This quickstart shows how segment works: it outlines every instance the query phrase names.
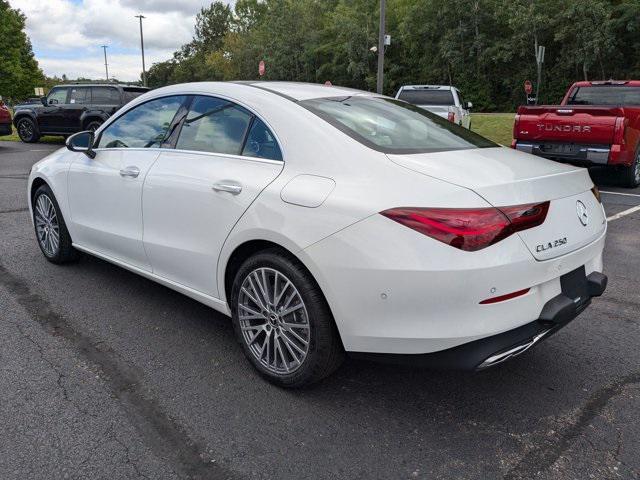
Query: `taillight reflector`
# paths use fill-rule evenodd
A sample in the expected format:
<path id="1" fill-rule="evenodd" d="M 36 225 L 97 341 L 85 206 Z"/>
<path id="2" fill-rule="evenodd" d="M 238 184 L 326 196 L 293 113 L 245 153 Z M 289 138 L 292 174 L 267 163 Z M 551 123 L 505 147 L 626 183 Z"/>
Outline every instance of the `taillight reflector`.
<path id="1" fill-rule="evenodd" d="M 465 209 L 429 208 L 406 207 L 390 209 L 380 213 L 386 217 L 423 234 L 456 248 L 466 251 L 477 251 L 496 243 L 519 231 L 525 230 L 542 224 L 546 218 L 550 202 L 495 208 L 496 207 Z"/>
<path id="2" fill-rule="evenodd" d="M 484 300 L 478 303 L 485 305 L 486 304 L 491 304 L 500 302 L 514 298 L 524 295 L 530 291 L 530 287 L 525 289 L 521 290 L 500 296 L 494 297 Z"/>

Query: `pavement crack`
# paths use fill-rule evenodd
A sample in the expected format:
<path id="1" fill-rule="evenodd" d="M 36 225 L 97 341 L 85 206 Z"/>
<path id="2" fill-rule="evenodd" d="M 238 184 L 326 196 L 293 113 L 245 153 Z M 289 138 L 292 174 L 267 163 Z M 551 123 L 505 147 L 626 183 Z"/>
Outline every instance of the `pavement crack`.
<path id="1" fill-rule="evenodd" d="M 97 341 L 75 327 L 62 315 L 56 312 L 48 300 L 31 290 L 28 282 L 8 270 L 0 262 L 0 286 L 4 287 L 36 322 L 50 335 L 66 341 L 78 356 L 91 365 L 98 367 L 102 373 L 102 379 L 118 400 L 129 420 L 136 429 L 147 446 L 160 458 L 168 461 L 180 476 L 192 479 L 230 479 L 239 478 L 220 464 L 207 460 L 202 452 L 208 451 L 192 439 L 178 422 L 169 416 L 155 399 L 148 398 L 144 393 L 141 380 L 134 370 L 119 360 L 118 356 L 110 349 L 99 349 Z M 59 385 L 63 387 L 63 377 L 59 376 Z"/>
<path id="2" fill-rule="evenodd" d="M 18 209 L 14 209 L 0 210 L 0 214 L 7 214 L 12 213 L 25 212 L 29 210 L 28 208 L 16 208 Z"/>
<path id="3" fill-rule="evenodd" d="M 596 417 L 601 414 L 610 400 L 622 392 L 626 386 L 640 383 L 640 372 L 636 372 L 626 376 L 614 383 L 597 390 L 578 411 L 577 419 L 559 432 L 559 439 L 555 442 L 546 441 L 524 455 L 518 464 L 508 471 L 504 478 L 505 480 L 528 479 L 533 478 L 541 472 L 548 470 L 566 451 L 592 421 Z"/>

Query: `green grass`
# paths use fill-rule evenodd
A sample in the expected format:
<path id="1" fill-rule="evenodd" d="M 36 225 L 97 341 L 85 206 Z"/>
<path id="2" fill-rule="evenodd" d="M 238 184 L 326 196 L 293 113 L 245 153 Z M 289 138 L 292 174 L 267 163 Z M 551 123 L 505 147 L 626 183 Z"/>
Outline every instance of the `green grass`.
<path id="1" fill-rule="evenodd" d="M 42 136 L 38 142 L 39 143 L 60 144 L 64 144 L 64 138 L 61 136 Z M 12 135 L 6 136 L 0 136 L 0 141 L 12 141 L 19 142 L 21 141 L 14 127 L 12 127 L 12 131 L 13 131 Z"/>
<path id="2" fill-rule="evenodd" d="M 477 113 L 472 114 L 471 129 L 475 132 L 497 143 L 507 146 L 511 146 L 514 119 L 515 113 L 502 113 L 488 114 Z"/>

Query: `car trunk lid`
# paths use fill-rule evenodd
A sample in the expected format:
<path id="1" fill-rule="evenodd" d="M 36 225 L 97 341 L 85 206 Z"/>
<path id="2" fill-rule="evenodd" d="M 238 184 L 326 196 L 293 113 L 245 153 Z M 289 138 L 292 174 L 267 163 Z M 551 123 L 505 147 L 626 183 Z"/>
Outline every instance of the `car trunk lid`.
<path id="1" fill-rule="evenodd" d="M 582 247 L 596 239 L 604 229 L 604 214 L 600 205 L 591 191 L 592 183 L 586 170 L 553 162 L 507 148 L 484 148 L 476 149 L 406 155 L 387 155 L 394 163 L 415 171 L 474 191 L 495 207 L 551 202 L 547 218 L 542 225 L 522 232 L 518 234 L 536 259 L 543 260 L 556 257 Z M 582 225 L 578 216 L 578 200 L 583 204 L 589 217 L 586 226 Z M 549 248 L 548 243 L 554 243 L 559 245 Z"/>

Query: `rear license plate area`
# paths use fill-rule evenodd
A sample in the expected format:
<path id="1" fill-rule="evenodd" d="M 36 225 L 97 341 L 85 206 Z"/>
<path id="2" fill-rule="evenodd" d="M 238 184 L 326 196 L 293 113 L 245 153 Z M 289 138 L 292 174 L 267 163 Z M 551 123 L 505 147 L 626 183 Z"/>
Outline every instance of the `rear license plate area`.
<path id="1" fill-rule="evenodd" d="M 573 301 L 577 309 L 582 309 L 588 304 L 590 299 L 587 279 L 584 266 L 582 266 L 560 277 L 560 280 L 562 293 Z"/>
<path id="2" fill-rule="evenodd" d="M 571 144 L 546 144 L 541 146 L 544 153 L 571 155 L 575 153 L 576 149 L 576 146 Z"/>

